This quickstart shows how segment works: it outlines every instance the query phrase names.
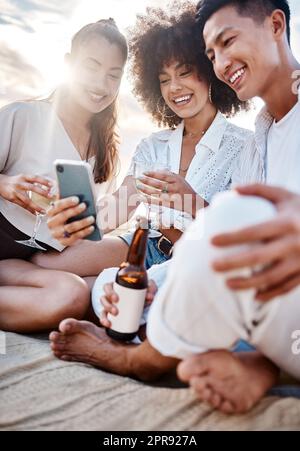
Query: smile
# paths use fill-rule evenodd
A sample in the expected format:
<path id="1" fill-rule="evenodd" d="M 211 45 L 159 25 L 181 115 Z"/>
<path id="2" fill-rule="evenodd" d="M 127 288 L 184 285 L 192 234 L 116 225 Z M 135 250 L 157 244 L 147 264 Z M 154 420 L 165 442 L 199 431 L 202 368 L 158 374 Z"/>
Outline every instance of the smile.
<path id="1" fill-rule="evenodd" d="M 190 95 L 182 96 L 175 98 L 172 99 L 173 102 L 178 106 L 180 106 L 188 104 L 191 100 L 193 95 L 191 93 Z"/>
<path id="2" fill-rule="evenodd" d="M 100 103 L 104 98 L 105 96 L 100 95 L 92 91 L 87 91 L 88 94 L 91 100 L 96 103 Z"/>
<path id="3" fill-rule="evenodd" d="M 246 69 L 246 66 L 244 66 L 244 67 L 235 72 L 229 79 L 230 84 L 233 85 L 237 84 L 238 81 L 242 78 L 245 73 Z"/>

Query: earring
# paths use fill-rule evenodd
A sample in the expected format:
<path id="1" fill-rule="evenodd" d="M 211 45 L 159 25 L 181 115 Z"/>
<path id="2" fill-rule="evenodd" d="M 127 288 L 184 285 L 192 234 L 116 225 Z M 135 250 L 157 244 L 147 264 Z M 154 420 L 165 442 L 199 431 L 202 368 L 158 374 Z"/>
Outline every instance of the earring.
<path id="1" fill-rule="evenodd" d="M 158 101 L 157 104 L 157 110 L 160 115 L 161 115 L 162 119 L 176 118 L 174 117 L 178 116 L 174 113 L 173 115 L 167 115 L 166 113 L 167 107 L 165 102 L 161 96 Z M 164 104 L 163 108 L 163 112 L 160 108 L 160 104 L 161 100 L 162 100 Z"/>
<path id="2" fill-rule="evenodd" d="M 211 104 L 213 104 L 212 97 L 212 84 L 210 84 L 208 93 L 208 97 Z"/>

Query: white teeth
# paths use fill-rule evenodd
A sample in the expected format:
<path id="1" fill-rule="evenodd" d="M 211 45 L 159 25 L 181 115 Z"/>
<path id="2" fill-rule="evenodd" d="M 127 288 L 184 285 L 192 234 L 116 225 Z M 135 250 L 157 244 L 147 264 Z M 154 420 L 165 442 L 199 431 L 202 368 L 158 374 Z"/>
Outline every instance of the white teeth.
<path id="1" fill-rule="evenodd" d="M 100 102 L 102 100 L 104 96 L 101 96 L 90 91 L 88 91 L 89 94 L 92 100 L 96 102 Z"/>
<path id="2" fill-rule="evenodd" d="M 190 100 L 192 96 L 190 95 L 186 96 L 185 96 L 175 99 L 174 98 L 174 102 L 177 104 L 183 102 L 188 101 Z"/>
<path id="3" fill-rule="evenodd" d="M 245 73 L 245 69 L 243 67 L 242 69 L 238 70 L 229 80 L 231 84 L 235 83 L 235 81 L 239 78 Z"/>

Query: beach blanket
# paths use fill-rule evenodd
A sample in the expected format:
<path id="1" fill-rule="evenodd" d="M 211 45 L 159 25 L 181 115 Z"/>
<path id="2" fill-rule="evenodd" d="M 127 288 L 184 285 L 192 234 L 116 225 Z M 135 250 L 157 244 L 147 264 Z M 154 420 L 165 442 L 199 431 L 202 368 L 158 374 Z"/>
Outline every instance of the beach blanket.
<path id="1" fill-rule="evenodd" d="M 75 431 L 179 431 L 240 430 L 300 430 L 300 400 L 271 397 L 266 398 L 247 415 L 227 416 L 214 411 L 205 404 L 198 402 L 191 390 L 187 388 L 175 388 L 147 385 L 137 381 L 106 373 L 83 364 L 62 362 L 54 358 L 50 350 L 48 341 L 42 337 L 30 337 L 14 334 L 5 334 L 6 342 L 6 354 L 0 355 L 0 431 L 38 431 L 42 430 Z M 4 352 L 3 340 L 0 354 Z"/>

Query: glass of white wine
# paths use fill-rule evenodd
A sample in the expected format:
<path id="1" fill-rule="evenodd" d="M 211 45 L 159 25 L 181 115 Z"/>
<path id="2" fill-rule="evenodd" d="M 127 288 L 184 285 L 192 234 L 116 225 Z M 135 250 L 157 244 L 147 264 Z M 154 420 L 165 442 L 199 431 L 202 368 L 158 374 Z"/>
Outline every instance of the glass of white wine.
<path id="1" fill-rule="evenodd" d="M 147 215 L 148 222 L 150 225 L 149 238 L 157 238 L 161 237 L 161 233 L 159 230 L 160 225 L 159 222 L 159 207 L 155 206 L 155 211 L 152 207 L 151 198 L 147 198 L 147 196 L 139 190 L 143 186 L 139 179 L 141 177 L 143 177 L 146 172 L 151 172 L 170 171 L 170 158 L 169 149 L 166 149 L 166 153 L 165 158 L 163 158 L 159 161 L 154 163 L 142 162 L 138 160 L 134 161 L 134 177 L 136 185 L 137 190 L 146 199 Z M 158 189 L 157 195 L 158 197 L 161 193 Z"/>
<path id="2" fill-rule="evenodd" d="M 34 248 L 41 251 L 48 251 L 36 242 L 36 238 L 41 225 L 43 219 L 46 215 L 46 211 L 57 198 L 57 188 L 54 183 L 49 193 L 51 197 L 45 197 L 37 193 L 32 191 L 28 192 L 28 196 L 34 203 L 45 211 L 45 213 L 36 212 L 36 219 L 34 229 L 31 237 L 29 240 L 21 241 L 15 241 L 18 243 L 30 247 Z M 35 185 L 42 189 L 43 189 L 43 186 L 36 183 Z"/>

